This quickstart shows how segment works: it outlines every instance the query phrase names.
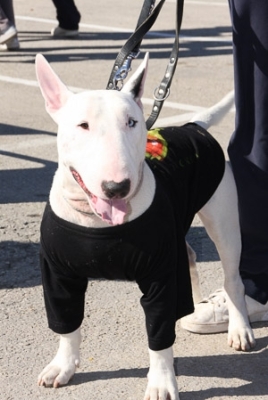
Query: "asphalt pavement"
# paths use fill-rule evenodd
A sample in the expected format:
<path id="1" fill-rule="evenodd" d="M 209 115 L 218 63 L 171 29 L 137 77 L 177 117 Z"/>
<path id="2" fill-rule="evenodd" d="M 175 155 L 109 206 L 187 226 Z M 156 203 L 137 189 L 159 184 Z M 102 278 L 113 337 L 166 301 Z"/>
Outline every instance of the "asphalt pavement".
<path id="1" fill-rule="evenodd" d="M 49 31 L 57 25 L 55 8 L 52 1 L 14 0 L 14 4 L 21 50 L 0 54 L 0 400 L 39 400 L 43 399 L 80 400 L 132 400 L 143 399 L 148 369 L 148 356 L 143 313 L 139 301 L 141 295 L 135 283 L 123 282 L 90 281 L 87 293 L 80 367 L 68 386 L 58 389 L 37 387 L 37 376 L 41 370 L 53 357 L 57 349 L 58 337 L 48 329 L 44 307 L 38 258 L 40 221 L 57 164 L 56 125 L 45 112 L 43 99 L 37 86 L 34 67 L 35 54 L 43 53 L 63 81 L 74 90 L 105 89 L 115 57 L 136 25 L 142 1 L 113 0 L 114 2 L 77 0 L 76 3 L 82 15 L 79 38 L 69 40 L 52 39 Z M 186 121 L 200 109 L 211 106 L 233 89 L 232 41 L 227 0 L 186 0 L 181 34 L 179 62 L 170 93 L 158 121 L 159 125 L 180 124 Z M 174 346 L 175 366 L 181 400 L 221 400 L 236 399 L 245 400 L 268 399 L 268 329 L 267 324 L 254 324 L 257 347 L 248 353 L 237 352 L 227 347 L 227 333 L 215 335 L 196 335 L 183 331 L 178 322 L 176 342 Z M 155 88 L 163 77 L 174 36 L 175 12 L 175 1 L 167 0 L 155 25 L 143 42 L 139 60 L 133 62 L 132 67 L 136 68 L 146 51 L 150 51 L 150 67 L 144 95 L 145 115 L 149 113 Z M 223 279 L 219 257 L 197 217 L 189 233 L 189 240 L 196 251 L 204 296 L 222 285 Z M 234 125 L 234 113 L 232 110 L 219 125 L 210 130 L 226 150 Z"/>

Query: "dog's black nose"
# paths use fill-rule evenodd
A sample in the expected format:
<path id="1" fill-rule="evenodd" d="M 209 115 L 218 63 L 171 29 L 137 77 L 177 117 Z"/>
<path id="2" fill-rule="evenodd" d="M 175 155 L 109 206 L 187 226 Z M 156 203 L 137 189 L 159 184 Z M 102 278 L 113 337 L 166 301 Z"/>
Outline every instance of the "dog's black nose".
<path id="1" fill-rule="evenodd" d="M 123 198 L 129 193 L 130 189 L 130 180 L 128 179 L 124 179 L 123 181 L 116 183 L 118 182 L 110 181 L 103 181 L 101 185 L 102 189 L 104 193 L 109 199 L 116 198 Z"/>

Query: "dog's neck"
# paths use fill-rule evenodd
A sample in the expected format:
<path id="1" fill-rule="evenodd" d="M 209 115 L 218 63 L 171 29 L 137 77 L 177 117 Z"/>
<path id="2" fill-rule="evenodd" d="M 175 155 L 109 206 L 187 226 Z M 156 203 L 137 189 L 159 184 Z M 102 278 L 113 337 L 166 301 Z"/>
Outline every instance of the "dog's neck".
<path id="1" fill-rule="evenodd" d="M 88 202 L 86 194 L 81 189 L 75 182 L 71 181 L 71 188 L 67 190 L 59 169 L 55 175 L 50 195 L 50 203 L 53 210 L 60 218 L 79 225 L 89 227 L 107 227 L 111 226 L 94 213 Z M 145 212 L 150 206 L 153 200 L 155 191 L 155 179 L 148 165 L 144 161 L 143 165 L 143 169 L 141 174 L 142 178 L 139 183 L 134 195 L 129 199 L 128 206 L 128 211 L 124 223 L 135 219 Z"/>

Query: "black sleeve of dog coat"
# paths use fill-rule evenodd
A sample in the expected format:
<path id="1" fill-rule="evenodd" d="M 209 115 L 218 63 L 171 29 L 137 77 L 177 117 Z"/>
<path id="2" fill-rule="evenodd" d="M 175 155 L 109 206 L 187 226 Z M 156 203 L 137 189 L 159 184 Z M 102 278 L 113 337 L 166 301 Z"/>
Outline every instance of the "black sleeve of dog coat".
<path id="1" fill-rule="evenodd" d="M 144 310 L 146 323 L 146 327 L 148 338 L 148 345 L 151 350 L 159 351 L 172 346 L 175 340 L 176 310 L 176 279 L 174 275 L 169 273 L 166 277 L 162 277 L 160 282 L 155 280 L 149 283 L 149 281 L 140 283 L 139 286 L 141 290 L 144 294 L 141 299 L 141 304 Z"/>
<path id="2" fill-rule="evenodd" d="M 49 328 L 53 330 L 55 333 L 62 334 L 70 333 L 79 328 L 84 318 L 84 299 L 87 286 L 87 278 L 77 276 L 67 270 L 61 269 L 59 272 L 57 269 L 45 254 L 44 249 L 41 247 L 40 256 L 40 262 L 45 303 Z"/>
<path id="3" fill-rule="evenodd" d="M 148 274 L 145 278 L 137 282 L 142 293 L 141 304 L 145 313 L 146 327 L 148 338 L 148 345 L 151 350 L 159 351 L 167 348 L 173 345 L 176 337 L 175 333 L 176 321 L 186 315 L 194 311 L 188 262 L 185 240 L 182 234 L 177 241 L 177 245 L 170 248 L 166 244 L 166 251 L 159 263 L 154 267 L 152 274 Z M 175 254 L 171 251 L 175 249 Z"/>

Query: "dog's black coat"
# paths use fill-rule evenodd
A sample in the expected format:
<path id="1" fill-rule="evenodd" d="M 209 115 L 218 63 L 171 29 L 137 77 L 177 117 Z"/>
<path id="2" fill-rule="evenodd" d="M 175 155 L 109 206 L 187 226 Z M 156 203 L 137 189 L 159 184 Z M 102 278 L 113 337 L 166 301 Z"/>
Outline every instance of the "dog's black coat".
<path id="1" fill-rule="evenodd" d="M 223 176 L 225 163 L 223 152 L 214 138 L 198 125 L 188 124 L 182 127 L 166 128 L 152 131 L 151 147 L 160 146 L 159 161 L 151 153 L 147 161 L 156 178 L 156 192 L 151 206 L 139 217 L 133 221 L 120 225 L 104 228 L 90 228 L 82 227 L 66 221 L 56 216 L 48 203 L 45 211 L 41 227 L 41 265 L 46 308 L 50 328 L 59 333 L 70 333 L 81 325 L 84 312 L 84 299 L 88 278 L 96 278 L 136 280 L 143 294 L 141 301 L 146 317 L 146 324 L 150 350 L 160 350 L 170 347 L 175 339 L 175 326 L 176 320 L 193 311 L 193 305 L 185 237 L 195 215 L 214 193 Z"/>

